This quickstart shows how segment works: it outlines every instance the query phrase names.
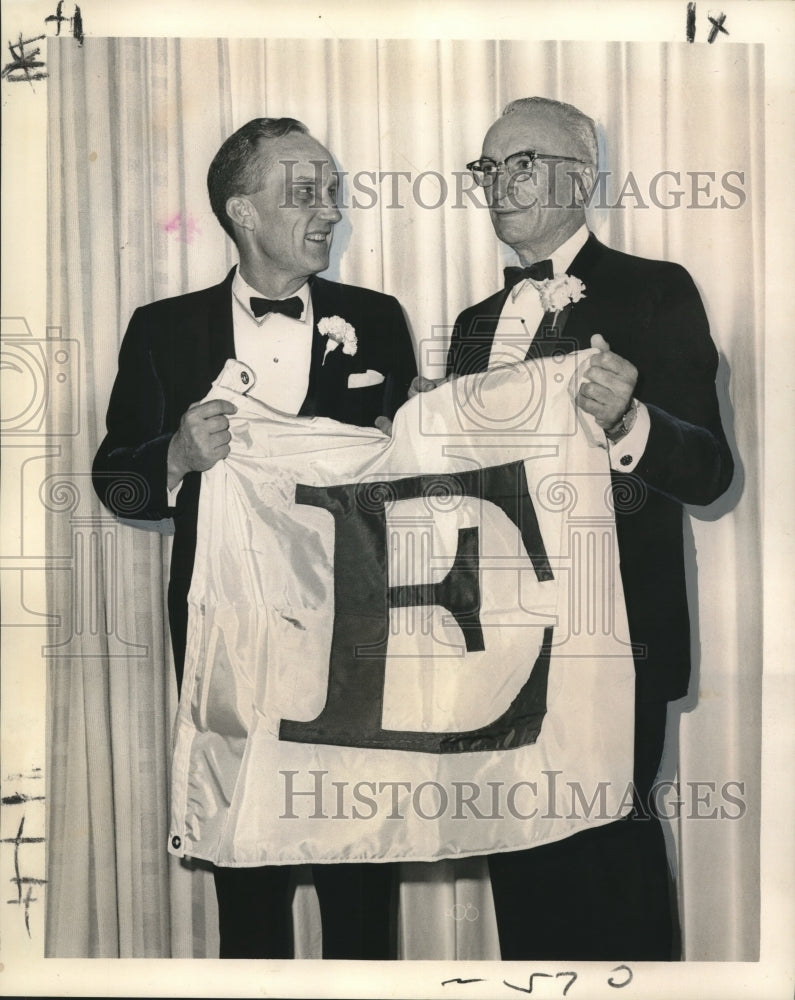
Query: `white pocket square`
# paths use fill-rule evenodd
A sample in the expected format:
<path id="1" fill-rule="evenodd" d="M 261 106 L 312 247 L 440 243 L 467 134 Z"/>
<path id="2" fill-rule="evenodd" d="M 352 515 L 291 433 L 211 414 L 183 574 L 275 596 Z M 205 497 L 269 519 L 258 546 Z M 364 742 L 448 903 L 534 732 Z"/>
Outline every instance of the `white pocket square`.
<path id="1" fill-rule="evenodd" d="M 385 378 L 384 374 L 375 370 L 369 369 L 362 373 L 353 373 L 349 375 L 347 386 L 350 389 L 362 388 L 381 384 Z"/>

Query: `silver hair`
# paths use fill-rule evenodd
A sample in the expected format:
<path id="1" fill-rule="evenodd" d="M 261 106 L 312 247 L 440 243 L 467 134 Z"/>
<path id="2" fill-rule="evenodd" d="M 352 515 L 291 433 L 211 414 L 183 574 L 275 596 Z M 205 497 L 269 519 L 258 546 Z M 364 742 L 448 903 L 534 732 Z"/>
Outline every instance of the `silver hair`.
<path id="1" fill-rule="evenodd" d="M 534 97 L 516 99 L 506 105 L 502 112 L 503 116 L 518 112 L 531 111 L 538 108 L 544 108 L 555 114 L 562 123 L 578 140 L 587 159 L 595 168 L 598 164 L 598 143 L 595 122 L 572 105 L 544 97 Z"/>

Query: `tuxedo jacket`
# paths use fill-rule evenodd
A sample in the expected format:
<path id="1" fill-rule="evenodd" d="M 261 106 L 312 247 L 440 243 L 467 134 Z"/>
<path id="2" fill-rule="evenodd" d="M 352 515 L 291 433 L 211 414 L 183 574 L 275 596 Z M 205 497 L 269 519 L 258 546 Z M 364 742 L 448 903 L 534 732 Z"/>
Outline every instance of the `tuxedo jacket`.
<path id="1" fill-rule="evenodd" d="M 553 328 L 551 313 L 543 318 L 527 358 L 589 348 L 592 334 L 601 333 L 615 353 L 633 363 L 640 373 L 634 395 L 648 407 L 651 429 L 644 453 L 631 474 L 613 472 L 613 492 L 621 571 L 636 670 L 638 697 L 642 702 L 678 699 L 687 692 L 690 668 L 690 637 L 683 544 L 683 504 L 708 505 L 729 487 L 734 463 L 721 424 L 715 386 L 718 359 L 700 297 L 689 274 L 679 265 L 635 257 L 610 249 L 591 235 L 567 270 L 585 283 L 585 297 L 562 312 Z M 448 358 L 448 374 L 461 375 L 486 369 L 498 319 L 509 292 L 505 289 L 464 311 L 456 320 Z"/>
<path id="2" fill-rule="evenodd" d="M 235 357 L 232 305 L 233 269 L 222 283 L 206 289 L 152 303 L 135 310 L 121 346 L 118 372 L 108 407 L 106 435 L 93 462 L 93 482 L 100 499 L 110 511 L 127 519 L 158 520 L 173 517 L 175 529 L 169 586 L 169 616 L 178 682 L 182 675 L 187 627 L 187 597 L 193 566 L 201 473 L 189 473 L 184 479 L 174 508 L 169 507 L 167 493 L 167 456 L 169 443 L 189 405 L 204 398 L 227 359 Z M 411 337 L 397 299 L 374 291 L 314 277 L 309 280 L 314 324 L 308 391 L 298 415 L 328 417 L 358 426 L 372 426 L 379 415 L 391 418 L 407 396 L 408 386 L 417 372 Z M 357 338 L 357 352 L 350 356 L 337 349 L 324 356 L 327 339 L 317 331 L 320 319 L 339 315 L 354 327 Z M 385 377 L 380 384 L 349 388 L 348 376 L 372 369 Z"/>

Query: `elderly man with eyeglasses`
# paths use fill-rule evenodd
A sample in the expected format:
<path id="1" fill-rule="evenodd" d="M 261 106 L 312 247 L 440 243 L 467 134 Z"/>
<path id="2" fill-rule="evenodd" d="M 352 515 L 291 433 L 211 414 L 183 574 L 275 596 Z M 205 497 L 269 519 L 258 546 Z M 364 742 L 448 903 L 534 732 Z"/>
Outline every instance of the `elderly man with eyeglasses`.
<path id="1" fill-rule="evenodd" d="M 654 802 L 653 785 L 662 758 L 668 702 L 686 695 L 690 671 L 690 634 L 683 539 L 683 504 L 709 505 L 727 489 L 733 474 L 732 457 L 721 425 L 715 382 L 718 360 L 700 297 L 689 274 L 679 265 L 627 255 L 602 245 L 587 228 L 585 206 L 598 172 L 595 123 L 571 105 L 536 97 L 512 101 L 485 135 L 481 157 L 467 165 L 484 190 L 496 235 L 517 252 L 523 268 L 506 268 L 506 287 L 458 316 L 449 352 L 448 375 L 457 376 L 527 359 L 596 347 L 575 402 L 605 431 L 611 465 L 622 578 L 636 670 L 636 706 L 633 814 L 553 843 L 488 857 L 503 959 L 658 960 L 676 959 L 674 902 L 662 828 Z"/>

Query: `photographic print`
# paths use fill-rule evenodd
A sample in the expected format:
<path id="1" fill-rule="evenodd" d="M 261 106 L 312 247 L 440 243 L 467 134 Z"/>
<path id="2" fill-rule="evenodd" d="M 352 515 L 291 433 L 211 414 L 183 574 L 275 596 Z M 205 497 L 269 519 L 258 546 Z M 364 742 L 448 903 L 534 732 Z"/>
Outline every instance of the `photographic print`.
<path id="1" fill-rule="evenodd" d="M 2 947 L 7 987 L 60 995 L 512 996 L 784 995 L 791 972 L 792 886 L 788 533 L 791 450 L 786 219 L 791 73 L 784 56 L 793 21 L 779 4 L 470 4 L 331 5 L 291 12 L 276 3 L 96 9 L 86 4 L 4 3 L 2 411 L 3 496 Z"/>

